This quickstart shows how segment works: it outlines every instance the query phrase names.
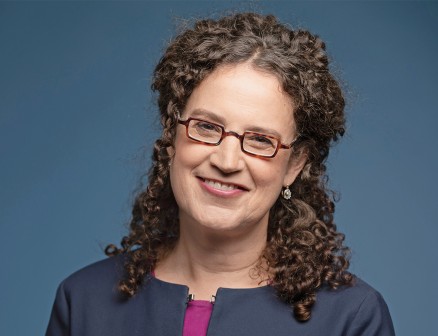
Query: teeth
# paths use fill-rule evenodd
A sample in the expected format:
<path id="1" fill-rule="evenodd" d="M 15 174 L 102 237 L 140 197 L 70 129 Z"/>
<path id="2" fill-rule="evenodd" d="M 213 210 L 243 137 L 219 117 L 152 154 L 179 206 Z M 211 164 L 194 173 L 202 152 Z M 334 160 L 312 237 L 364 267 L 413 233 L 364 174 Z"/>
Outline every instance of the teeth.
<path id="1" fill-rule="evenodd" d="M 228 184 L 223 184 L 216 181 L 207 180 L 206 178 L 205 183 L 211 186 L 216 189 L 226 191 L 237 189 L 238 187 L 234 185 Z"/>

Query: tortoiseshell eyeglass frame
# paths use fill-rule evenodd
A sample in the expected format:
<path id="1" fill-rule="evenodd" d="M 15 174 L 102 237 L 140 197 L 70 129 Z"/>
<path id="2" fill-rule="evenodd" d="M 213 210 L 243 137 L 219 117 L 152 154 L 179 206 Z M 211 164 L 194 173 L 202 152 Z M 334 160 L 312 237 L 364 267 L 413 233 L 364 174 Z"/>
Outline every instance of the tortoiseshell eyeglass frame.
<path id="1" fill-rule="evenodd" d="M 233 131 L 226 131 L 224 126 L 202 119 L 189 117 L 186 121 L 178 118 L 178 123 L 185 126 L 186 130 L 186 136 L 190 139 L 203 144 L 211 146 L 218 146 L 226 136 L 233 136 L 239 139 L 241 147 L 242 152 L 248 155 L 264 159 L 269 158 L 275 157 L 279 149 L 290 149 L 294 144 L 298 138 L 297 136 L 289 145 L 281 143 L 277 137 L 272 136 L 261 133 L 249 131 L 245 131 L 243 134 L 239 134 Z M 220 139 L 216 143 L 207 142 L 194 138 L 189 134 L 189 123 L 193 120 L 209 123 L 220 128 L 222 131 Z M 277 141 L 277 145 L 274 152 L 270 155 L 256 154 L 248 151 L 244 149 L 244 144 L 243 142 L 245 135 L 258 135 L 272 139 Z"/>

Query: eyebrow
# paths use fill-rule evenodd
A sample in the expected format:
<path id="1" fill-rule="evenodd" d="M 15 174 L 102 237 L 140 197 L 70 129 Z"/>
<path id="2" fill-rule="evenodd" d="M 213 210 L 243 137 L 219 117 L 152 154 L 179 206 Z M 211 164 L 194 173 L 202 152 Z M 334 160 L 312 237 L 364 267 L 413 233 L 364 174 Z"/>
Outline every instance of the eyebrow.
<path id="1" fill-rule="evenodd" d="M 206 117 L 211 121 L 219 123 L 223 125 L 225 124 L 225 121 L 222 116 L 216 114 L 208 110 L 202 109 L 203 108 L 198 108 L 196 109 L 195 109 L 191 112 L 189 117 Z"/>
<path id="2" fill-rule="evenodd" d="M 205 109 L 199 108 L 192 110 L 188 117 L 192 117 L 194 118 L 201 117 L 205 117 L 214 122 L 218 123 L 222 125 L 225 125 L 225 121 L 223 117 L 215 113 Z M 257 126 L 252 126 L 249 128 L 244 130 L 246 131 L 265 134 L 266 135 L 271 135 L 276 137 L 281 140 L 281 136 L 278 131 L 269 128 Z"/>

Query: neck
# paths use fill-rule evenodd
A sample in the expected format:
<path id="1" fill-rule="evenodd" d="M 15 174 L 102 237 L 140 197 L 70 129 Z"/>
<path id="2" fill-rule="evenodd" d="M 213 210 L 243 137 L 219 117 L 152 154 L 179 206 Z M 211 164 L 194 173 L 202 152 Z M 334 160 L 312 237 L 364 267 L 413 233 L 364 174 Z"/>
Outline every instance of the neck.
<path id="1" fill-rule="evenodd" d="M 187 285 L 191 294 L 195 294 L 195 299 L 208 300 L 211 295 L 215 295 L 218 287 L 237 288 L 251 288 L 266 285 L 269 275 L 260 257 L 266 245 L 267 231 L 267 225 L 258 230 L 237 234 L 218 232 L 197 226 L 193 230 L 192 226 L 181 223 L 179 240 L 173 250 L 163 260 L 159 262 L 155 270 L 156 277 L 165 281 Z"/>

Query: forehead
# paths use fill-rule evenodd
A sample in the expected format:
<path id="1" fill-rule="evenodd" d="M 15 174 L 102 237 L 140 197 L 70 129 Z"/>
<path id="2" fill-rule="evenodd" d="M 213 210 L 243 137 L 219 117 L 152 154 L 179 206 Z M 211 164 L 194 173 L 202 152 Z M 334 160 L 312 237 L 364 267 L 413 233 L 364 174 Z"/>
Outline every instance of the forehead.
<path id="1" fill-rule="evenodd" d="M 276 76 L 254 68 L 250 63 L 241 63 L 243 64 L 221 66 L 208 76 L 197 86 L 188 100 L 184 112 L 184 117 L 196 116 L 200 117 L 204 114 L 207 118 L 212 118 L 228 127 L 238 130 L 251 130 L 251 128 L 263 129 L 263 128 L 275 130 L 282 135 L 282 138 L 288 138 L 293 135 L 295 127 L 293 115 L 294 105 L 292 100 L 282 89 L 281 85 Z"/>

